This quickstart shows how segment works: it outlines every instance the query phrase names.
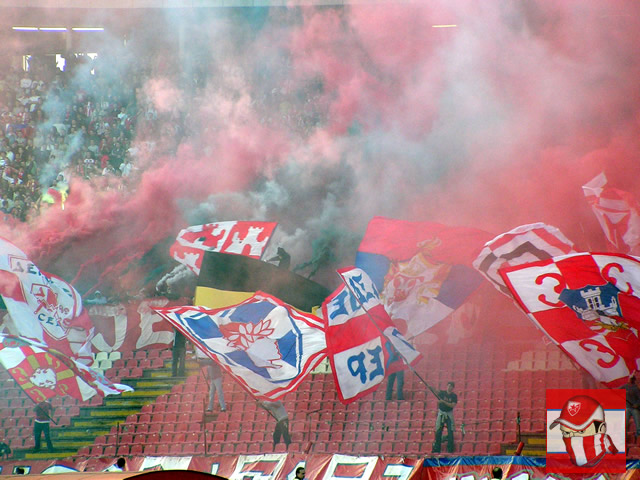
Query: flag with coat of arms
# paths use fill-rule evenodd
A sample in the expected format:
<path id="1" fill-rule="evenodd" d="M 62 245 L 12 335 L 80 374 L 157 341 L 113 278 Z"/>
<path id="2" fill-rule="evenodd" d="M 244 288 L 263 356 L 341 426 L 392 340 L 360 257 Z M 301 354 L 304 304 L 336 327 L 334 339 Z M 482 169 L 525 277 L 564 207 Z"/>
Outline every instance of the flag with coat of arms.
<path id="1" fill-rule="evenodd" d="M 112 383 L 100 373 L 73 359 L 42 344 L 29 341 L 23 338 L 9 335 L 0 335 L 0 363 L 31 399 L 37 403 L 53 397 L 67 395 L 82 401 L 87 400 L 96 395 L 114 395 L 134 390 L 126 385 Z"/>
<path id="2" fill-rule="evenodd" d="M 483 281 L 482 276 L 473 268 L 472 263 L 484 245 L 493 236 L 484 231 L 465 227 L 452 227 L 430 222 L 414 222 L 375 216 L 369 223 L 356 255 L 355 266 L 365 271 L 376 285 L 386 310 L 399 327 L 404 325 L 408 337 L 414 337 L 431 328 L 462 306 Z"/>
<path id="3" fill-rule="evenodd" d="M 314 315 L 300 311 L 272 296 L 262 292 L 258 292 L 250 298 L 236 305 L 218 309 L 195 306 L 188 306 L 152 309 L 173 325 L 208 356 L 215 361 L 250 393 L 258 399 L 273 401 L 296 389 L 303 380 L 326 356 L 326 344 L 322 321 Z"/>
<path id="4" fill-rule="evenodd" d="M 398 330 L 386 311 L 374 283 L 363 270 L 355 267 L 348 267 L 337 270 L 344 283 L 323 302 L 322 309 L 324 320 L 328 355 L 340 401 L 344 403 L 350 403 L 370 393 L 378 387 L 388 374 L 404 369 L 420 360 L 420 355 Z"/>
<path id="5" fill-rule="evenodd" d="M 87 311 L 83 307 L 81 297 L 74 287 L 59 277 L 41 271 L 20 248 L 5 239 L 0 239 L 0 293 L 9 313 L 14 332 L 20 336 L 35 340 L 70 356 L 83 357 L 90 357 L 90 342 L 93 326 Z"/>
<path id="6" fill-rule="evenodd" d="M 538 327 L 545 333 L 567 354 L 598 381 L 613 389 L 624 384 L 631 373 L 640 368 L 640 259 L 626 255 L 582 252 L 557 257 L 547 260 L 502 268 L 499 272 L 516 301 Z"/>

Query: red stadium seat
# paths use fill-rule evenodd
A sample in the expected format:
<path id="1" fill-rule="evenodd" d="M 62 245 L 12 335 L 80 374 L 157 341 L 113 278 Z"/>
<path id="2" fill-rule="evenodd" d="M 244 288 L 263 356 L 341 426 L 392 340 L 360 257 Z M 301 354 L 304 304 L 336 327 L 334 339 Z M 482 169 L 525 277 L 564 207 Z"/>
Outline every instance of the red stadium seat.
<path id="1" fill-rule="evenodd" d="M 135 444 L 131 446 L 130 451 L 130 455 L 133 456 L 139 456 L 143 455 L 144 448 L 144 444 Z"/>
<path id="2" fill-rule="evenodd" d="M 469 442 L 466 442 L 462 444 L 460 454 L 463 456 L 472 456 L 474 453 L 474 444 Z"/>

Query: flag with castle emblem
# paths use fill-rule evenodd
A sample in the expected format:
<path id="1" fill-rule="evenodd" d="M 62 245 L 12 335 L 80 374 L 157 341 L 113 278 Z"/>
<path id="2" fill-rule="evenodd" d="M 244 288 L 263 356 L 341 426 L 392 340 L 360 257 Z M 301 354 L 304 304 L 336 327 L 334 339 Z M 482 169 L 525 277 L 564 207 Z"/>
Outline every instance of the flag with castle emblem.
<path id="1" fill-rule="evenodd" d="M 156 312 L 172 324 L 208 356 L 215 361 L 250 393 L 260 400 L 277 400 L 288 392 L 294 391 L 302 381 L 326 356 L 326 343 L 321 319 L 313 315 L 301 312 L 278 299 L 262 292 L 257 293 L 238 305 L 217 309 L 195 306 L 187 306 L 168 308 L 153 308 Z"/>
<path id="2" fill-rule="evenodd" d="M 622 386 L 631 373 L 640 368 L 640 265 L 638 258 L 620 254 L 576 253 L 533 263 L 503 268 L 498 271 L 517 302 L 537 326 L 551 338 L 558 346 L 596 379 L 611 388 Z"/>
<path id="3" fill-rule="evenodd" d="M 197 275 L 200 273 L 203 257 L 205 251 L 213 251 L 243 255 L 255 258 L 261 257 L 276 226 L 277 222 L 235 221 L 226 221 L 188 227 L 180 231 L 174 243 L 170 248 L 170 256 L 190 269 Z"/>

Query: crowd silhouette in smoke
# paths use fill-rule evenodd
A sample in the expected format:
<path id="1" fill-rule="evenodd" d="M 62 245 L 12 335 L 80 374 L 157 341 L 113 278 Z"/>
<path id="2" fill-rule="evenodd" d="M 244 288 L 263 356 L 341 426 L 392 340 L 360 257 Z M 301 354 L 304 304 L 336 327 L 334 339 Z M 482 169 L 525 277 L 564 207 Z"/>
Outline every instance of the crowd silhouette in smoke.
<path id="1" fill-rule="evenodd" d="M 136 149 L 130 146 L 138 124 L 150 129 L 157 118 L 156 112 L 146 104 L 138 104 L 135 93 L 142 81 L 143 75 L 131 74 L 127 80 L 127 89 L 110 88 L 98 74 L 86 83 L 87 90 L 78 90 L 67 81 L 74 75 L 73 67 L 61 71 L 53 65 L 36 64 L 30 71 L 13 70 L 5 72 L 0 79 L 0 114 L 2 121 L 0 132 L 0 193 L 5 221 L 28 221 L 38 214 L 44 205 L 63 203 L 71 177 L 80 177 L 90 181 L 99 189 L 122 188 L 124 180 L 135 172 Z"/>

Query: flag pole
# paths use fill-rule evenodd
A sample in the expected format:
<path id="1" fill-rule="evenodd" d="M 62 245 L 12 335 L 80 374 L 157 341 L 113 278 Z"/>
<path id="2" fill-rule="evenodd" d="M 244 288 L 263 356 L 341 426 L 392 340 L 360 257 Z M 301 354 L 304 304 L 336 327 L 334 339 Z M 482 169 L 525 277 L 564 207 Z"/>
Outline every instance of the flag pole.
<path id="1" fill-rule="evenodd" d="M 388 340 L 389 344 L 396 354 L 401 358 L 408 368 L 431 392 L 440 402 L 441 399 L 433 387 L 417 372 L 406 358 L 393 344 L 393 343 L 386 334 L 382 331 L 368 311 L 354 292 L 351 287 L 342 275 L 339 274 L 340 277 L 352 296 L 354 297 L 369 319 L 380 334 Z"/>

